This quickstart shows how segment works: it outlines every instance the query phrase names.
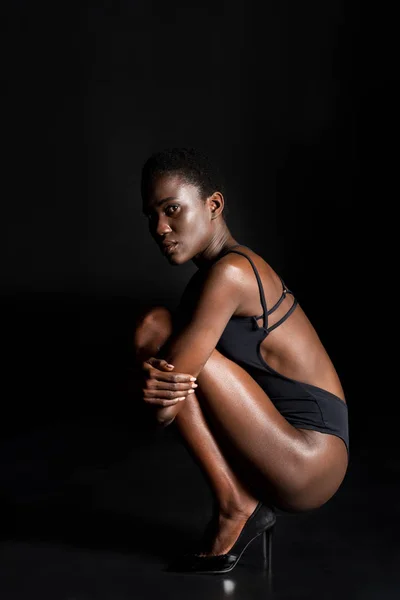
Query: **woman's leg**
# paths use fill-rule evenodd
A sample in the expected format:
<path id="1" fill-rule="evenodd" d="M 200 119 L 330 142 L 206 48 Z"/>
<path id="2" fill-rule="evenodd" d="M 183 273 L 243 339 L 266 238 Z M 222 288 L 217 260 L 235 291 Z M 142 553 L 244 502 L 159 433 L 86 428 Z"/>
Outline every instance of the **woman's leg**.
<path id="1" fill-rule="evenodd" d="M 177 426 L 181 434 L 186 447 L 193 458 L 198 464 L 209 482 L 215 503 L 222 513 L 229 515 L 241 509 L 251 513 L 256 503 L 250 492 L 240 480 L 227 461 L 216 441 L 197 399 L 193 393 L 188 398 L 174 422 Z M 172 323 L 171 316 L 168 310 L 162 307 L 155 307 L 139 318 L 134 337 L 134 346 L 136 354 L 139 360 L 144 360 L 159 353 L 160 349 L 172 333 Z"/>
<path id="2" fill-rule="evenodd" d="M 221 498 L 224 498 L 224 484 L 226 473 L 230 481 L 238 481 L 243 490 L 252 489 L 253 495 L 267 503 L 272 500 L 274 505 L 284 509 L 296 511 L 307 510 L 320 506 L 334 494 L 343 480 L 347 467 L 347 452 L 342 440 L 334 436 L 294 428 L 280 414 L 264 392 L 247 372 L 215 350 L 196 379 L 200 387 L 185 402 L 175 420 L 176 425 L 209 476 L 210 482 Z M 239 467 L 243 476 L 238 479 L 231 466 Z M 224 553 L 220 544 L 212 550 L 217 553 Z M 231 546 L 235 540 L 231 526 L 230 530 Z M 250 505 L 252 496 L 249 492 L 247 498 Z"/>
<path id="3" fill-rule="evenodd" d="M 238 536 L 246 521 L 253 511 L 258 502 L 250 490 L 241 479 L 241 475 L 222 452 L 206 420 L 198 400 L 193 393 L 185 402 L 174 422 L 179 431 L 184 444 L 193 459 L 197 463 L 209 485 L 214 501 L 214 512 L 211 524 L 208 545 L 205 539 L 204 549 L 217 554 L 223 554 L 231 547 Z M 162 307 L 155 307 L 142 315 L 138 320 L 134 336 L 134 348 L 138 360 L 145 360 L 151 356 L 156 356 L 162 346 L 172 333 L 172 323 L 171 316 L 168 310 Z"/>
<path id="4" fill-rule="evenodd" d="M 318 508 L 332 497 L 342 482 L 347 471 L 348 456 L 344 441 L 335 436 L 294 427 L 281 415 L 264 391 L 245 370 L 215 349 L 197 378 L 198 387 L 192 396 L 198 398 L 203 412 L 223 452 L 227 451 L 242 468 L 256 496 L 267 503 L 271 501 L 274 505 L 283 510 L 297 512 Z M 183 412 L 184 406 L 176 418 Z"/>

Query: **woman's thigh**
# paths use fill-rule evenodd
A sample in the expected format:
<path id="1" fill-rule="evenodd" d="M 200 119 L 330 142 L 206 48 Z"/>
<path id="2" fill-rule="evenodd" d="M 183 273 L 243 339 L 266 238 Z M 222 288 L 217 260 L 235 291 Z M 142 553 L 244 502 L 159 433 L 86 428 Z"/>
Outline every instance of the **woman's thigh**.
<path id="1" fill-rule="evenodd" d="M 266 498 L 273 498 L 276 505 L 286 510 L 309 510 L 322 505 L 335 493 L 343 480 L 347 469 L 347 451 L 341 439 L 329 434 L 295 428 L 281 415 L 262 388 L 244 369 L 215 350 L 198 376 L 196 394 L 203 409 L 218 437 L 249 469 L 261 494 L 265 491 Z"/>
<path id="2" fill-rule="evenodd" d="M 322 505 L 336 492 L 344 477 L 347 469 L 347 452 L 343 442 L 335 436 L 314 431 L 295 428 L 281 415 L 262 388 L 244 369 L 218 352 L 214 350 L 197 378 L 198 387 L 195 393 L 207 421 L 213 429 L 217 442 L 241 464 L 257 486 L 258 496 L 269 500 L 273 497 L 275 504 L 285 510 L 308 510 Z M 135 332 L 135 347 L 144 349 L 146 357 L 153 355 L 163 358 L 163 349 L 173 331 L 172 317 L 167 308 L 156 306 L 142 313 Z"/>

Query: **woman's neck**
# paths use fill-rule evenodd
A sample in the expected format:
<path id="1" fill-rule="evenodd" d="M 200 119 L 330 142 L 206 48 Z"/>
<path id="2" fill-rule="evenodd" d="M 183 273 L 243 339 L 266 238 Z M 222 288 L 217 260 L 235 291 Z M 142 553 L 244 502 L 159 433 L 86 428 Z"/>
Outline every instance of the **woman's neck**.
<path id="1" fill-rule="evenodd" d="M 195 265 L 200 269 L 206 268 L 212 264 L 226 252 L 231 248 L 241 244 L 239 244 L 228 231 L 229 235 L 219 240 L 215 240 L 209 244 L 209 246 L 201 253 L 197 255 L 192 259 Z"/>

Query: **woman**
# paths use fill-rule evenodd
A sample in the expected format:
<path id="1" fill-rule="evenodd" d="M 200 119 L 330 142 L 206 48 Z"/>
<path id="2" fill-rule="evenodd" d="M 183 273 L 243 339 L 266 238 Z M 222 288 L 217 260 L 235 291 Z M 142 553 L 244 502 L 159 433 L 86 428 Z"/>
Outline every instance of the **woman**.
<path id="1" fill-rule="evenodd" d="M 205 474 L 214 498 L 214 513 L 201 545 L 195 553 L 185 555 L 170 567 L 174 570 L 198 572 L 228 572 L 235 566 L 248 544 L 259 535 L 271 531 L 276 519 L 274 508 L 292 512 L 306 511 L 320 507 L 334 495 L 344 479 L 348 464 L 348 415 L 343 390 L 336 371 L 315 330 L 290 290 L 264 259 L 232 237 L 224 217 L 224 196 L 207 160 L 193 149 L 175 148 L 151 155 L 143 167 L 141 188 L 144 214 L 148 217 L 150 232 L 172 266 L 192 260 L 198 268 L 185 290 L 178 310 L 173 316 L 163 307 L 154 307 L 139 318 L 135 334 L 135 347 L 138 364 L 143 374 L 143 400 L 155 413 L 155 420 L 163 426 L 175 423 L 185 444 Z"/>

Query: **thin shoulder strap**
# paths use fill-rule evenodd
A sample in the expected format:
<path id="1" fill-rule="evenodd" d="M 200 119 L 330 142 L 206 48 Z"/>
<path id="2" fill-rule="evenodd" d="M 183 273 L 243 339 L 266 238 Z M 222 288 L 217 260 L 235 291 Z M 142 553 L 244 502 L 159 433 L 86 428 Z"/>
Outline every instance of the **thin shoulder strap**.
<path id="1" fill-rule="evenodd" d="M 233 246 L 226 251 L 223 255 L 232 252 L 239 254 L 245 257 L 250 261 L 258 283 L 260 298 L 263 310 L 263 325 L 266 330 L 268 327 L 268 314 L 266 302 L 262 283 L 259 274 L 255 265 L 252 259 L 246 254 L 238 250 L 234 250 L 237 246 L 241 246 L 247 248 L 247 247 L 242 244 L 238 244 Z"/>
<path id="2" fill-rule="evenodd" d="M 241 246 L 250 249 L 242 244 L 238 244 L 226 250 L 219 258 L 230 252 L 238 253 L 245 257 L 250 261 L 257 279 L 260 295 L 261 302 L 263 309 L 263 314 L 264 328 L 268 334 L 286 320 L 292 313 L 295 309 L 298 303 L 292 292 L 287 287 L 282 278 L 279 275 L 283 289 L 282 295 L 273 307 L 269 310 L 267 310 L 267 305 L 265 299 L 264 292 L 261 280 L 257 270 L 251 258 L 246 254 L 238 250 L 234 250 L 237 246 Z M 287 294 L 291 294 L 293 297 L 293 304 L 285 315 L 269 328 L 268 327 L 268 316 L 280 306 Z M 258 328 L 257 323 L 255 328 Z"/>
<path id="3" fill-rule="evenodd" d="M 279 299 L 272 308 L 268 310 L 268 315 L 269 315 L 277 309 L 281 304 L 285 298 L 287 293 L 292 294 L 292 293 L 287 287 L 282 278 L 278 275 L 282 285 L 282 290 L 283 290 L 280 298 Z"/>

